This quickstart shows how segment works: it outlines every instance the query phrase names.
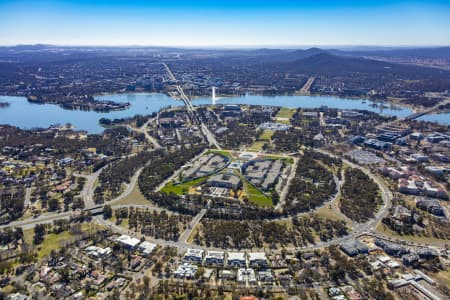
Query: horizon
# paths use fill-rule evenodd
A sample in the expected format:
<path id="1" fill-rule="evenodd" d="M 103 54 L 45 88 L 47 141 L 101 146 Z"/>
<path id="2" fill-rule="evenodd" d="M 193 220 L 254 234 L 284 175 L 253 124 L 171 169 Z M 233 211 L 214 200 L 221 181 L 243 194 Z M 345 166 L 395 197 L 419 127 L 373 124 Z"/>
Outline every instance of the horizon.
<path id="1" fill-rule="evenodd" d="M 45 47 L 90 48 L 168 48 L 198 50 L 265 50 L 263 49 L 272 50 L 307 50 L 311 49 L 330 50 L 344 50 L 353 51 L 362 49 L 377 50 L 409 49 L 420 49 L 449 48 L 450 44 L 420 45 L 357 45 L 359 44 L 351 45 L 251 45 L 247 46 L 243 45 L 200 45 L 196 46 L 182 45 L 172 45 L 132 44 L 122 45 L 118 44 L 114 45 L 94 44 L 75 44 L 71 45 L 61 44 L 55 44 L 35 43 L 33 44 L 16 44 L 4 45 L 0 44 L 0 47 L 6 48 L 23 47 L 36 47 L 40 46 Z"/>
<path id="2" fill-rule="evenodd" d="M 441 0 L 423 1 L 343 1 L 330 0 L 314 3 L 303 1 L 292 2 L 285 0 L 273 1 L 261 3 L 254 0 L 240 2 L 236 0 L 211 2 L 201 0 L 189 1 L 174 0 L 169 3 L 159 0 L 149 2 L 137 0 L 127 2 L 122 0 L 105 1 L 105 0 L 82 1 L 64 0 L 25 1 L 0 0 L 0 45 L 8 46 L 24 44 L 48 44 L 66 46 L 143 46 L 201 48 L 272 48 L 303 47 L 308 44 L 317 47 L 346 47 L 351 45 L 374 47 L 421 47 L 450 45 L 450 3 Z"/>

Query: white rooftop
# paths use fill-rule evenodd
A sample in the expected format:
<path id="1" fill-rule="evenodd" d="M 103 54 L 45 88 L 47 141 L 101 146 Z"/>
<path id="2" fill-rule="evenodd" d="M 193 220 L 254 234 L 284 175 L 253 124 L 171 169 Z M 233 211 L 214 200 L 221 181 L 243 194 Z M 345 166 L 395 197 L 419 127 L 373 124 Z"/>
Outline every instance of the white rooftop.
<path id="1" fill-rule="evenodd" d="M 140 243 L 140 240 L 136 238 L 131 237 L 127 235 L 122 235 L 114 240 L 117 242 L 119 242 L 125 244 L 129 246 L 134 247 Z"/>
<path id="2" fill-rule="evenodd" d="M 139 246 L 139 250 L 140 249 L 146 254 L 151 254 L 149 253 L 153 252 L 157 245 L 153 243 L 147 241 L 143 241 Z"/>
<path id="3" fill-rule="evenodd" d="M 383 255 L 378 255 L 377 258 L 380 262 L 385 263 L 391 260 L 390 257 Z"/>
<path id="4" fill-rule="evenodd" d="M 223 259 L 224 257 L 224 252 L 222 251 L 207 251 L 206 258 L 214 258 Z"/>
<path id="5" fill-rule="evenodd" d="M 267 260 L 266 255 L 264 252 L 249 252 L 248 255 L 249 255 L 249 259 L 250 261 L 255 260 Z"/>
<path id="6" fill-rule="evenodd" d="M 185 256 L 191 256 L 202 257 L 202 256 L 204 252 L 204 250 L 200 249 L 189 248 L 186 253 Z"/>
<path id="7" fill-rule="evenodd" d="M 238 269 L 237 278 L 238 281 L 243 282 L 247 280 L 247 281 L 252 282 L 256 281 L 256 277 L 255 272 L 253 269 L 246 269 L 240 268 L 242 269 Z"/>
<path id="8" fill-rule="evenodd" d="M 391 261 L 387 262 L 388 267 L 393 268 L 399 268 L 400 266 L 400 264 L 396 261 Z"/>
<path id="9" fill-rule="evenodd" d="M 245 253 L 243 252 L 228 252 L 228 260 L 240 260 L 244 261 L 245 259 Z"/>

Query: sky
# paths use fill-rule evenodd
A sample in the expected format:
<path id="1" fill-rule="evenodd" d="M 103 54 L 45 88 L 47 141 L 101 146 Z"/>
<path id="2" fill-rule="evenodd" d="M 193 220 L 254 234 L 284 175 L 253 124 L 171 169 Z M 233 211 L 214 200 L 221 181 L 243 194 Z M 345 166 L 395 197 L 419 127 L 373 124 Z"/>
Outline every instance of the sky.
<path id="1" fill-rule="evenodd" d="M 329 46 L 359 45 L 382 46 L 423 46 L 450 45 L 450 0 L 406 1 L 361 0 L 357 1 L 317 0 L 279 0 L 275 1 L 253 0 L 193 0 L 189 1 L 173 0 L 84 0 L 80 1 L 64 0 L 0 0 L 0 45 L 35 44 L 76 45 L 135 45 L 158 46 L 211 47 L 250 47 Z"/>

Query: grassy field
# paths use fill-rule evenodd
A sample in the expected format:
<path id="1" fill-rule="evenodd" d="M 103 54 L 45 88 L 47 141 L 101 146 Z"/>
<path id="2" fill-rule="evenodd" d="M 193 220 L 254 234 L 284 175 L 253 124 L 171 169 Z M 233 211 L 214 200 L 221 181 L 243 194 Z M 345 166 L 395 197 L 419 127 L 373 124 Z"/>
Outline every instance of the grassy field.
<path id="1" fill-rule="evenodd" d="M 248 151 L 257 152 L 261 151 L 265 143 L 266 142 L 261 141 L 257 141 L 255 142 L 248 148 L 247 149 Z"/>
<path id="2" fill-rule="evenodd" d="M 294 163 L 294 159 L 291 157 L 287 157 L 275 155 L 266 155 L 263 157 L 267 159 L 278 160 L 282 160 L 288 164 L 292 164 Z"/>
<path id="3" fill-rule="evenodd" d="M 37 252 L 39 260 L 40 259 L 48 255 L 49 255 L 52 250 L 56 250 L 60 248 L 62 243 L 70 241 L 74 236 L 69 231 L 65 231 L 58 234 L 51 233 L 46 235 L 43 242 L 39 245 L 36 246 L 38 250 Z M 34 229 L 24 230 L 24 239 L 28 245 L 33 243 Z M 99 225 L 90 223 L 83 223 L 81 226 L 82 231 L 85 232 L 90 230 L 95 231 L 101 228 Z"/>
<path id="4" fill-rule="evenodd" d="M 127 196 L 118 201 L 112 203 L 114 204 L 111 205 L 149 205 L 150 203 L 142 194 L 137 184 L 136 184 L 134 188 L 131 193 Z"/>
<path id="5" fill-rule="evenodd" d="M 199 230 L 200 229 L 199 226 L 202 226 L 200 224 L 196 224 L 188 238 L 186 242 L 190 244 L 193 244 L 194 238 Z"/>
<path id="6" fill-rule="evenodd" d="M 127 218 L 123 218 L 122 220 L 121 218 L 121 223 L 118 225 L 126 229 L 129 229 L 128 224 L 129 226 L 129 219 Z M 117 219 L 115 215 L 113 215 L 111 219 L 111 220 L 115 224 Z"/>
<path id="7" fill-rule="evenodd" d="M 250 201 L 260 206 L 273 206 L 272 199 L 271 199 L 265 195 L 255 187 L 248 182 L 248 181 L 244 180 L 244 188 L 246 193 L 249 200 Z"/>
<path id="8" fill-rule="evenodd" d="M 265 130 L 259 135 L 258 139 L 262 141 L 270 141 L 272 136 L 274 133 L 274 131 L 270 130 Z"/>
<path id="9" fill-rule="evenodd" d="M 276 118 L 285 118 L 289 119 L 295 114 L 296 110 L 297 109 L 285 108 L 287 107 L 282 107 L 279 111 L 276 116 Z"/>
<path id="10" fill-rule="evenodd" d="M 388 227 L 381 223 L 380 223 L 376 226 L 375 230 L 385 235 L 400 239 L 417 243 L 427 244 L 440 246 L 444 244 L 446 244 L 447 240 L 444 240 L 431 237 L 418 236 L 404 235 L 400 235 L 393 231 L 388 228 Z"/>
<path id="11" fill-rule="evenodd" d="M 231 155 L 230 151 L 222 150 L 210 150 L 206 152 L 209 153 L 215 153 L 220 154 L 227 157 L 232 160 L 233 158 L 232 153 Z"/>
<path id="12" fill-rule="evenodd" d="M 316 210 L 315 212 L 318 216 L 322 218 L 334 220 L 338 221 L 342 221 L 346 222 L 347 226 L 351 225 L 351 220 L 345 218 L 334 210 L 330 208 L 330 205 L 326 205 Z"/>
<path id="13" fill-rule="evenodd" d="M 446 270 L 448 271 L 443 271 L 439 272 L 436 276 L 438 282 L 440 282 L 448 287 L 450 287 L 450 270 Z"/>
<path id="14" fill-rule="evenodd" d="M 171 181 L 160 191 L 170 194 L 168 193 L 173 193 L 179 195 L 185 194 L 188 193 L 191 188 L 196 185 L 203 183 L 206 179 L 204 176 L 203 178 L 199 178 L 194 180 L 189 181 L 179 184 L 174 185 Z"/>

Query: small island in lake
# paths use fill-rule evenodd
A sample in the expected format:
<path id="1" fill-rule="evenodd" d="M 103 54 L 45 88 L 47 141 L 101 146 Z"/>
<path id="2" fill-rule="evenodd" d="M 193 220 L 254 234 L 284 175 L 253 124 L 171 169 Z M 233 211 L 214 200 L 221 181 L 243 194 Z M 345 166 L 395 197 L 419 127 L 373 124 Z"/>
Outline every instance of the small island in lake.
<path id="1" fill-rule="evenodd" d="M 10 103 L 8 102 L 0 102 L 0 108 L 5 108 L 10 106 Z"/>

